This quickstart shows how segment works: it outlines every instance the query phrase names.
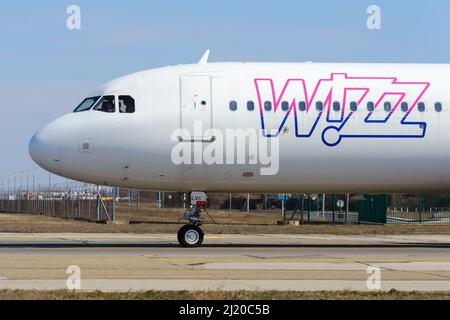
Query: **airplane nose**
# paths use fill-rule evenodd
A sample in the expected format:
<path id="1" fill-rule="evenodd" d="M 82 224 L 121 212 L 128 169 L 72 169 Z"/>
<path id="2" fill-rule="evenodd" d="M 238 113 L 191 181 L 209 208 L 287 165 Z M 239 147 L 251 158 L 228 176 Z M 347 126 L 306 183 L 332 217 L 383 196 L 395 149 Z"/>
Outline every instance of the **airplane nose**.
<path id="1" fill-rule="evenodd" d="M 53 122 L 37 132 L 32 138 L 29 143 L 29 153 L 32 159 L 41 167 L 46 170 L 56 174 L 60 174 L 61 167 L 60 163 L 61 153 L 61 143 L 60 139 L 61 133 L 57 122 Z"/>

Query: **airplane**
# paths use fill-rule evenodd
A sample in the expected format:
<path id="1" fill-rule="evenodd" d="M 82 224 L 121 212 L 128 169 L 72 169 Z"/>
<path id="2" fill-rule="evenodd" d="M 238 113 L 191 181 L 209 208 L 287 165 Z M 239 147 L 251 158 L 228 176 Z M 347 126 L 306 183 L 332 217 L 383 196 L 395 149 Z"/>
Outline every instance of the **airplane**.
<path id="1" fill-rule="evenodd" d="M 71 112 L 51 122 L 34 135 L 29 144 L 29 153 L 34 161 L 43 168 L 60 176 L 93 184 L 140 189 L 174 191 L 191 193 L 191 206 L 184 216 L 189 222 L 178 231 L 178 241 L 185 247 L 201 246 L 203 239 L 201 211 L 206 207 L 207 192 L 350 193 L 448 192 L 450 188 L 450 148 L 446 147 L 450 137 L 450 95 L 447 81 L 450 65 L 443 64 L 285 63 L 253 63 L 243 62 L 209 63 L 209 49 L 197 64 L 172 66 L 139 72 L 116 79 L 100 87 Z"/>

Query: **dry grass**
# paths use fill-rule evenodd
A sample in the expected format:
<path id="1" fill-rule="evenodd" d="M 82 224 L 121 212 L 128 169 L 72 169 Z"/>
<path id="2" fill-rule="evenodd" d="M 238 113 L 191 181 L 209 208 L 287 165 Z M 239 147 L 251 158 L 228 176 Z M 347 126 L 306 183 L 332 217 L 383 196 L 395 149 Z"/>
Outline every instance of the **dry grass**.
<path id="1" fill-rule="evenodd" d="M 303 292 L 285 292 L 279 291 L 257 292 L 248 292 L 244 291 L 232 292 L 190 292 L 186 291 L 164 292 L 151 291 L 139 293 L 130 292 L 128 293 L 106 293 L 98 291 L 89 293 L 79 293 L 67 291 L 32 291 L 10 290 L 0 291 L 0 300 L 450 300 L 450 292 L 402 292 L 394 290 L 387 292 L 366 292 L 344 291 L 335 292 L 331 291 Z"/>
<path id="2" fill-rule="evenodd" d="M 228 224 L 223 219 L 223 213 L 218 212 L 213 214 L 221 224 L 204 224 L 203 229 L 210 234 L 253 234 L 257 233 L 276 234 L 319 234 L 352 235 L 382 234 L 390 235 L 413 234 L 450 234 L 450 225 L 395 225 L 317 224 L 298 226 L 284 225 L 280 226 L 273 224 L 264 224 L 265 216 L 257 220 L 256 214 L 232 213 L 240 216 L 235 218 L 234 224 Z M 176 223 L 179 216 L 178 211 L 167 209 L 152 213 L 144 223 L 120 224 L 100 224 L 56 218 L 44 216 L 20 214 L 0 214 L 0 232 L 7 233 L 54 233 L 58 232 L 79 233 L 176 233 L 183 222 Z M 278 214 L 269 219 L 278 220 Z M 123 215 L 118 218 L 124 219 Z"/>

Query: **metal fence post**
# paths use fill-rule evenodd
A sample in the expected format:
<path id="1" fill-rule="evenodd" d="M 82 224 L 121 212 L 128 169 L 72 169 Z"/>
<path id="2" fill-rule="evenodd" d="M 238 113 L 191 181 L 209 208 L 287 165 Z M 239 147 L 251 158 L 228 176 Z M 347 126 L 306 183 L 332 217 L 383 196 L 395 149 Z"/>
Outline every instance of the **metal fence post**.
<path id="1" fill-rule="evenodd" d="M 308 209 L 308 222 L 310 222 L 311 216 L 311 194 L 308 194 L 307 211 Z"/>
<path id="2" fill-rule="evenodd" d="M 349 208 L 349 204 L 350 194 L 346 194 L 346 211 L 345 222 L 348 222 Z"/>
<path id="3" fill-rule="evenodd" d="M 336 212 L 335 207 L 335 194 L 333 194 L 332 197 L 332 221 L 334 224 L 335 220 L 335 210 Z"/>
<path id="4" fill-rule="evenodd" d="M 97 198 L 96 205 L 97 221 L 98 223 L 100 220 L 100 190 L 98 185 L 97 187 L 97 193 L 96 200 Z"/>
<path id="5" fill-rule="evenodd" d="M 115 186 L 113 189 L 112 210 L 112 222 L 115 222 L 116 220 L 116 203 L 117 193 L 117 189 Z"/>
<path id="6" fill-rule="evenodd" d="M 322 195 L 322 218 L 325 218 L 325 213 L 326 199 L 326 195 L 324 192 Z"/>
<path id="7" fill-rule="evenodd" d="M 304 194 L 302 194 L 301 197 L 302 197 L 301 206 L 301 223 L 303 226 L 304 220 Z"/>

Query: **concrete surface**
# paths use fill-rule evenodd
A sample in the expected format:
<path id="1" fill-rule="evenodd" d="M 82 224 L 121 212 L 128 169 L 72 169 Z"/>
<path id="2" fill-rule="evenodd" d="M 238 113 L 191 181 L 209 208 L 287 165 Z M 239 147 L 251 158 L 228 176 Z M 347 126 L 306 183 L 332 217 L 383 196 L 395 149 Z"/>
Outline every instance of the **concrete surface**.
<path id="1" fill-rule="evenodd" d="M 195 249 L 178 248 L 175 235 L 103 234 L 0 234 L 0 289 L 33 289 L 46 290 L 67 288 L 66 282 L 69 276 L 66 272 L 68 266 L 77 265 L 81 271 L 81 289 L 87 291 L 98 290 L 109 291 L 173 290 L 347 290 L 371 290 L 367 285 L 370 274 L 367 267 L 379 267 L 381 272 L 381 290 L 450 291 L 450 236 L 441 235 L 386 236 L 284 235 L 206 235 L 204 247 Z"/>

